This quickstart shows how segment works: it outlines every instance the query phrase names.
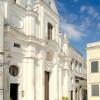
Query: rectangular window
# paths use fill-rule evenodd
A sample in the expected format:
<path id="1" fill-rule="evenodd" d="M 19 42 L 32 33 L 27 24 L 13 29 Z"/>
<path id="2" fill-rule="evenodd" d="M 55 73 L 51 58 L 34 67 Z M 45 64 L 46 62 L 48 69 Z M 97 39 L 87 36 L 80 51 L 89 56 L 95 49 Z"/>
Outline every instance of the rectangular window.
<path id="1" fill-rule="evenodd" d="M 82 72 L 82 65 L 83 64 L 79 63 L 79 70 L 81 74 Z"/>
<path id="2" fill-rule="evenodd" d="M 71 60 L 70 65 L 71 65 L 71 69 L 72 71 L 72 66 L 73 62 Z"/>
<path id="3" fill-rule="evenodd" d="M 52 40 L 53 27 L 49 22 L 48 25 L 48 40 Z"/>
<path id="4" fill-rule="evenodd" d="M 92 85 L 92 89 L 91 90 L 92 96 L 99 96 L 99 85 Z"/>
<path id="5" fill-rule="evenodd" d="M 78 67 L 78 61 L 75 61 L 75 71 L 77 71 Z"/>
<path id="6" fill-rule="evenodd" d="M 20 48 L 20 44 L 16 43 L 14 43 L 14 47 Z"/>
<path id="7" fill-rule="evenodd" d="M 98 72 L 98 61 L 95 61 L 91 62 L 91 73 L 95 73 Z"/>

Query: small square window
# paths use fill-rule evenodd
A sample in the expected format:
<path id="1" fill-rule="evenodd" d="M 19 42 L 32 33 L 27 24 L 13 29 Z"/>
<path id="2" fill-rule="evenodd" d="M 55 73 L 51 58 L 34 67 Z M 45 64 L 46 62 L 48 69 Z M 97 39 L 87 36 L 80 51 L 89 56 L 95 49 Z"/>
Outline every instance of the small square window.
<path id="1" fill-rule="evenodd" d="M 92 89 L 91 90 L 92 96 L 99 96 L 99 85 L 92 85 Z"/>
<path id="2" fill-rule="evenodd" d="M 91 73 L 99 72 L 98 71 L 98 61 L 95 61 L 91 62 Z"/>
<path id="3" fill-rule="evenodd" d="M 20 48 L 20 44 L 16 43 L 14 43 L 14 47 Z"/>

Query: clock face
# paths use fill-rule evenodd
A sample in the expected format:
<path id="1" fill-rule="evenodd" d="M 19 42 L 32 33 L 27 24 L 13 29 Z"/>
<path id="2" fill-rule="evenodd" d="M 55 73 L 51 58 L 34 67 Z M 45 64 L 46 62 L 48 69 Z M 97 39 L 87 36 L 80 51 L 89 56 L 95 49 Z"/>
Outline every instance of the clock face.
<path id="1" fill-rule="evenodd" d="M 14 65 L 11 65 L 9 68 L 9 72 L 13 77 L 14 75 L 14 77 L 18 75 L 19 71 L 18 67 Z"/>

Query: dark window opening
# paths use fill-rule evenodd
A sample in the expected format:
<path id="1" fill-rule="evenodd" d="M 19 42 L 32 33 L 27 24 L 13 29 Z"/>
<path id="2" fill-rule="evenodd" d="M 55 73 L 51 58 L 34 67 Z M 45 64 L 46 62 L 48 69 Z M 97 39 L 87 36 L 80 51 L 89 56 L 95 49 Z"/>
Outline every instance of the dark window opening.
<path id="1" fill-rule="evenodd" d="M 92 91 L 92 96 L 99 96 L 99 85 L 92 85 L 92 90 L 91 93 Z"/>
<path id="2" fill-rule="evenodd" d="M 91 62 L 91 72 L 94 73 L 98 72 L 99 70 L 98 65 L 98 61 L 95 61 Z"/>
<path id="3" fill-rule="evenodd" d="M 20 48 L 20 44 L 16 43 L 14 43 L 14 47 Z"/>
<path id="4" fill-rule="evenodd" d="M 45 72 L 45 100 L 49 100 L 49 77 L 50 79 L 49 75 L 50 76 L 49 72 Z"/>
<path id="5" fill-rule="evenodd" d="M 48 40 L 52 40 L 53 27 L 49 22 L 48 25 Z"/>
<path id="6" fill-rule="evenodd" d="M 18 84 L 10 84 L 10 96 L 11 100 L 18 100 Z"/>
<path id="7" fill-rule="evenodd" d="M 71 91 L 71 100 L 73 100 L 73 91 Z"/>

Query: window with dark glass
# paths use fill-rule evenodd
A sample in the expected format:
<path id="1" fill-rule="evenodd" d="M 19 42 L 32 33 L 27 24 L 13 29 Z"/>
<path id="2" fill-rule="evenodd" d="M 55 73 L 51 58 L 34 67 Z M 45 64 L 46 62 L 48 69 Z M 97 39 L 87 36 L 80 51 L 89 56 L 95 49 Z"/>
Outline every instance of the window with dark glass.
<path id="1" fill-rule="evenodd" d="M 14 47 L 20 48 L 20 44 L 16 43 L 14 43 Z"/>
<path id="2" fill-rule="evenodd" d="M 75 71 L 77 71 L 78 63 L 78 61 L 75 61 Z"/>
<path id="3" fill-rule="evenodd" d="M 73 62 L 71 60 L 70 66 L 71 64 L 71 69 L 72 71 L 72 66 Z"/>
<path id="4" fill-rule="evenodd" d="M 79 68 L 81 74 L 82 71 L 82 65 L 83 64 L 79 63 Z"/>
<path id="5" fill-rule="evenodd" d="M 92 96 L 99 96 L 99 85 L 92 85 L 92 89 L 91 90 Z"/>
<path id="6" fill-rule="evenodd" d="M 49 22 L 48 25 L 48 40 L 52 40 L 53 27 Z"/>
<path id="7" fill-rule="evenodd" d="M 95 61 L 91 62 L 91 73 L 93 73 L 98 72 L 99 68 L 98 70 L 98 61 Z"/>

